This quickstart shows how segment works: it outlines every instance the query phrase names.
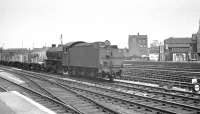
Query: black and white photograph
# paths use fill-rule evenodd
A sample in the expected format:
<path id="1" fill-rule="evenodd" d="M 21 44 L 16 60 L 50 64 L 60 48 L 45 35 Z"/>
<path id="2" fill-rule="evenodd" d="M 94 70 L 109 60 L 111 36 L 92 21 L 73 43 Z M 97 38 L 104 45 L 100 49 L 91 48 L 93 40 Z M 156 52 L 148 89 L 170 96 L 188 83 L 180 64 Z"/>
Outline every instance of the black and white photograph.
<path id="1" fill-rule="evenodd" d="M 0 0 L 0 114 L 200 114 L 200 0 Z"/>

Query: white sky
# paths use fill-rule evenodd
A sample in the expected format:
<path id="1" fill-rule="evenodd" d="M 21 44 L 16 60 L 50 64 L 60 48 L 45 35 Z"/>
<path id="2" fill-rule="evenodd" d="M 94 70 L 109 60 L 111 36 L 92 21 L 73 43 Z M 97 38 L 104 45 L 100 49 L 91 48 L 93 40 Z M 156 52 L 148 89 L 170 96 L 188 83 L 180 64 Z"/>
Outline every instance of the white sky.
<path id="1" fill-rule="evenodd" d="M 53 43 L 59 44 L 60 40 L 60 34 L 63 33 L 63 42 L 66 43 L 72 41 L 84 41 L 89 42 L 110 40 L 112 44 L 116 44 L 120 47 L 128 47 L 128 35 L 140 33 L 141 34 L 147 34 L 150 42 L 154 40 L 158 40 L 162 41 L 167 38 L 174 36 L 175 37 L 189 37 L 198 30 L 198 24 L 200 17 L 200 0 L 0 0 L 0 47 L 9 48 L 18 48 L 25 47 L 29 48 L 36 47 L 41 47 L 45 45 L 49 46 Z"/>

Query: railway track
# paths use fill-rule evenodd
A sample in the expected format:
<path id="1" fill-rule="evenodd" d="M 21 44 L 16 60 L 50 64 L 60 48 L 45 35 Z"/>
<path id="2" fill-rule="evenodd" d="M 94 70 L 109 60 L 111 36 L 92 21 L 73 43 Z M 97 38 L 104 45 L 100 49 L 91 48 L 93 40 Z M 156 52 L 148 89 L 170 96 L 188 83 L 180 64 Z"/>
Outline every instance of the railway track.
<path id="1" fill-rule="evenodd" d="M 1 86 L 0 88 L 0 92 L 4 92 L 8 91 L 8 90 Z"/>
<path id="2" fill-rule="evenodd" d="M 134 89 L 141 89 L 148 92 L 152 93 L 156 92 L 154 93 L 160 92 L 160 94 L 164 93 L 165 94 L 166 92 L 166 95 L 169 94 L 173 96 L 173 95 L 177 95 L 183 98 L 190 99 L 191 97 L 191 100 L 195 100 L 199 102 L 200 102 L 200 94 L 187 91 L 181 91 L 170 89 L 159 87 L 150 86 L 138 84 L 131 83 L 121 82 L 118 81 L 114 83 L 117 84 L 118 87 L 118 85 L 124 87 L 128 88 L 125 90 Z"/>
<path id="3" fill-rule="evenodd" d="M 198 72 L 181 71 L 167 70 L 158 68 L 158 69 L 147 68 L 143 68 L 139 66 L 139 67 L 124 68 L 124 72 L 122 76 L 116 78 L 124 80 L 139 81 L 141 82 L 157 84 L 161 86 L 165 86 L 167 85 L 170 87 L 174 87 L 172 86 L 183 88 L 190 90 L 192 90 L 194 85 L 192 83 L 192 79 L 195 78 L 200 78 L 200 73 Z"/>
<path id="4" fill-rule="evenodd" d="M 112 90 L 120 91 L 128 93 L 142 95 L 147 97 L 159 99 L 173 102 L 181 104 L 184 104 L 199 108 L 200 108 L 200 95 L 198 94 L 193 93 L 189 92 L 179 91 L 166 89 L 164 88 L 154 87 L 143 85 L 134 84 L 122 82 L 116 82 L 111 84 L 105 83 L 99 83 L 97 84 L 102 86 L 101 87 L 105 86 L 107 87 L 111 87 Z M 92 83 L 91 81 L 90 83 Z"/>
<path id="5" fill-rule="evenodd" d="M 169 70 L 158 68 L 152 68 L 146 67 L 148 68 L 140 67 L 133 67 L 129 68 L 131 67 L 125 68 L 127 67 L 123 68 L 128 71 L 139 70 L 140 72 L 140 70 L 153 72 L 159 74 L 161 74 L 172 75 L 170 74 L 175 75 L 173 74 L 178 75 L 179 74 L 183 76 L 184 77 L 191 78 L 198 77 L 196 78 L 200 77 L 200 72 L 194 72 L 186 71 L 182 70 L 182 71 L 173 70 Z"/>
<path id="6" fill-rule="evenodd" d="M 116 86 L 112 88 L 109 87 L 104 85 L 100 87 L 95 86 L 90 86 L 83 84 L 78 83 L 76 87 L 81 87 L 85 86 L 85 87 L 81 89 L 87 88 L 87 90 L 94 92 L 100 93 L 106 95 L 119 98 L 120 99 L 127 100 L 128 98 L 128 101 L 134 102 L 136 101 L 137 103 L 146 104 L 150 105 L 150 107 L 155 107 L 159 108 L 161 105 L 165 110 L 169 111 L 173 111 L 172 110 L 176 112 L 177 113 L 190 113 L 194 111 L 195 113 L 200 111 L 199 102 L 197 103 L 194 101 L 193 101 L 195 105 L 189 105 L 190 102 L 191 103 L 193 102 L 190 100 L 194 100 L 196 99 L 188 98 L 184 97 L 184 101 L 186 99 L 189 101 L 188 104 L 183 104 L 181 104 L 186 102 L 181 102 L 183 99 L 183 97 L 177 96 L 175 98 L 175 95 L 171 95 L 164 93 L 161 94 L 161 91 L 158 95 L 158 92 L 154 92 L 154 97 L 146 97 L 136 94 L 131 94 L 124 91 L 123 88 L 120 87 L 120 91 L 118 87 L 117 89 Z M 70 85 L 74 87 L 75 84 L 74 83 Z M 66 82 L 64 82 L 62 83 L 66 85 Z M 133 90 L 136 93 L 140 93 L 138 92 L 137 92 Z M 177 101 L 172 101 L 175 100 Z M 171 96 L 171 100 L 170 98 Z M 59 82 L 60 84 L 60 81 Z"/>
<path id="7" fill-rule="evenodd" d="M 51 93 L 52 96 L 56 96 L 52 99 L 57 98 L 55 99 L 61 101 L 65 104 L 68 104 L 74 108 L 78 110 L 84 114 L 118 114 L 122 113 L 114 110 L 105 106 L 101 103 L 97 103 L 96 101 L 78 93 L 74 91 L 69 88 L 64 87 L 58 84 L 52 82 L 48 80 L 45 80 L 37 75 L 36 77 L 28 75 L 23 73 L 15 72 L 28 82 L 32 82 L 31 83 L 32 86 L 37 84 L 37 85 L 36 89 L 39 85 L 40 88 L 44 89 L 46 93 Z M 31 87 L 34 88 L 35 90 L 35 87 Z M 126 112 L 125 110 L 124 112 Z"/>
<path id="8" fill-rule="evenodd" d="M 191 106 L 198 107 L 200 108 L 200 94 L 190 92 L 186 91 L 178 91 L 176 90 L 163 88 L 159 87 L 143 85 L 131 83 L 129 83 L 121 81 L 116 81 L 113 83 L 101 82 L 101 83 L 87 80 L 88 83 L 92 83 L 93 84 L 101 86 L 99 87 L 103 87 L 105 86 L 111 88 L 113 90 L 120 91 L 133 94 L 138 94 L 149 97 L 154 98 L 161 99 L 169 101 L 171 101 L 182 104 L 186 104 Z"/>
<path id="9" fill-rule="evenodd" d="M 17 91 L 21 93 L 26 96 L 30 97 L 31 98 L 37 102 L 57 113 L 60 114 L 84 114 L 81 112 L 69 105 L 67 105 L 62 102 L 56 100 L 44 95 L 37 92 L 29 88 L 25 87 L 22 85 L 15 83 L 4 78 L 0 77 L 0 83 L 1 87 L 5 88 L 6 90 L 13 91 Z"/>
<path id="10" fill-rule="evenodd" d="M 105 105 L 115 108 L 115 110 L 121 111 L 119 112 L 121 113 L 125 113 L 130 114 L 134 113 L 138 114 L 147 113 L 151 113 L 155 112 L 154 113 L 158 112 L 159 114 L 159 112 L 166 113 L 166 114 L 169 113 L 174 113 L 169 111 L 168 111 L 157 108 L 151 107 L 147 105 L 144 105 L 140 103 L 136 103 L 125 100 L 118 97 L 114 97 L 109 95 L 104 95 L 104 94 L 93 91 L 88 91 L 87 89 L 89 88 L 85 88 L 85 86 L 82 88 L 80 88 L 73 86 L 72 87 L 73 83 L 71 86 L 67 85 L 62 83 L 63 86 L 67 88 L 69 88 L 74 91 L 79 93 L 80 94 L 88 97 L 94 99 L 92 100 L 96 100 L 96 102 L 100 102 Z M 127 107 L 127 109 L 121 106 L 122 105 L 123 105 Z M 57 83 L 61 83 L 59 82 L 54 82 Z M 128 109 L 131 108 L 132 108 L 132 110 Z M 123 104 L 124 103 L 126 104 Z"/>
<path id="11" fill-rule="evenodd" d="M 63 102 L 66 104 L 69 104 L 82 112 L 84 112 L 86 114 L 114 114 L 121 113 L 116 111 L 115 111 L 107 107 L 102 104 L 98 103 L 94 100 L 87 97 L 74 91 L 70 88 L 67 88 L 60 85 L 56 83 L 52 82 L 48 80 L 40 79 L 42 78 L 31 77 L 31 80 L 33 80 L 38 84 L 40 85 L 48 91 L 55 95 L 56 96 Z"/>
<path id="12" fill-rule="evenodd" d="M 121 102 L 122 103 L 121 105 L 124 104 L 123 107 L 125 107 L 128 109 L 132 108 L 133 109 L 138 109 L 135 107 L 144 107 L 142 108 L 143 112 L 145 110 L 151 112 L 162 112 L 163 110 L 169 113 L 178 113 L 182 114 L 183 112 L 186 113 L 199 113 L 199 108 L 194 106 L 188 105 L 182 105 L 181 103 L 177 103 L 169 101 L 163 100 L 164 98 L 162 99 L 158 99 L 150 98 L 138 95 L 131 94 L 119 91 L 114 90 L 113 88 L 111 89 L 93 86 L 90 86 L 83 84 L 78 83 L 78 84 L 67 81 L 59 80 L 60 81 L 56 83 L 61 83 L 65 86 L 73 88 L 73 90 L 77 90 L 76 91 L 86 95 L 87 97 L 88 95 L 92 98 L 97 99 L 96 95 L 97 96 L 102 99 L 102 95 L 104 99 L 106 97 L 108 101 L 113 103 L 118 102 L 118 103 Z M 174 97 L 173 100 L 178 100 L 177 97 L 183 99 L 183 95 L 182 97 L 178 96 L 172 96 Z M 190 100 L 193 98 L 189 98 L 185 97 L 185 99 Z M 162 96 L 164 93 L 161 95 L 157 93 L 160 97 L 161 98 Z M 121 106 L 120 105 L 120 104 L 117 105 Z M 56 80 L 58 81 L 57 78 Z M 166 93 L 165 96 L 167 95 Z M 164 97 L 166 98 L 168 97 Z M 144 105 L 145 103 L 145 107 Z M 55 78 L 54 79 L 55 81 Z M 69 84 L 70 83 L 72 84 Z M 169 95 L 168 96 L 169 98 Z M 110 99 L 112 100 L 109 100 Z M 180 99 L 179 100 L 180 102 Z"/>
<path id="13" fill-rule="evenodd" d="M 191 83 L 176 81 L 169 80 L 165 80 L 153 78 L 141 77 L 135 76 L 123 75 L 123 76 L 116 79 L 119 79 L 132 81 L 136 81 L 148 83 L 156 84 L 162 87 L 164 86 L 168 86 L 169 88 L 173 87 L 177 87 L 184 88 L 190 90 L 193 88 L 193 84 Z"/>
<path id="14" fill-rule="evenodd" d="M 153 78 L 165 80 L 174 81 L 184 82 L 191 83 L 193 78 L 199 78 L 195 75 L 187 76 L 184 75 L 186 74 L 178 73 L 171 73 L 171 74 L 167 72 L 154 71 L 150 70 L 140 69 L 133 69 L 129 71 L 124 73 L 123 75 L 135 76 L 149 78 Z"/>
<path id="15" fill-rule="evenodd" d="M 193 68 L 187 67 L 189 68 L 182 68 L 169 66 L 157 65 L 139 65 L 125 64 L 124 67 L 127 68 L 138 68 L 153 69 L 166 70 L 170 71 L 174 72 L 172 71 L 184 72 L 199 73 L 200 71 L 199 69 Z"/>
<path id="16" fill-rule="evenodd" d="M 183 63 L 179 62 L 178 63 L 176 62 L 165 62 L 167 61 L 159 62 L 143 61 L 124 61 L 124 65 L 125 64 L 129 66 L 141 66 L 146 67 L 144 66 L 153 67 L 166 68 L 174 70 L 174 69 L 178 70 L 182 70 L 183 72 L 183 70 L 190 71 L 199 72 L 200 63 L 192 62 L 181 62 Z"/>

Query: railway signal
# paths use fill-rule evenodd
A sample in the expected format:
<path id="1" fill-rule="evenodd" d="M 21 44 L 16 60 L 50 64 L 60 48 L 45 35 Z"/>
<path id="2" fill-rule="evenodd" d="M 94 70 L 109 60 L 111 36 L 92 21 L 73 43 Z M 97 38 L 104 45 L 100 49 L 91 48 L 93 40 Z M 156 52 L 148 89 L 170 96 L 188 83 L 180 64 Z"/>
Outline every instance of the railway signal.
<path id="1" fill-rule="evenodd" d="M 200 91 L 200 87 L 198 81 L 198 79 L 194 78 L 193 80 L 192 78 L 193 90 L 195 92 L 199 92 Z"/>

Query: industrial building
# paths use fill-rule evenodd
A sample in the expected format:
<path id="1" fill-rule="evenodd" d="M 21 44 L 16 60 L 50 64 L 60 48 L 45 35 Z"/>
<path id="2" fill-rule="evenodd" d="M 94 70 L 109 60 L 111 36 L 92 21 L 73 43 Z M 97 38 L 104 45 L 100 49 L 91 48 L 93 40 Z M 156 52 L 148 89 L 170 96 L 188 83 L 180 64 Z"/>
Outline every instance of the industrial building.
<path id="1" fill-rule="evenodd" d="M 129 49 L 129 56 L 133 58 L 137 58 L 148 57 L 148 42 L 147 35 L 140 35 L 139 33 L 136 35 L 129 35 L 129 39 L 128 43 Z"/>

